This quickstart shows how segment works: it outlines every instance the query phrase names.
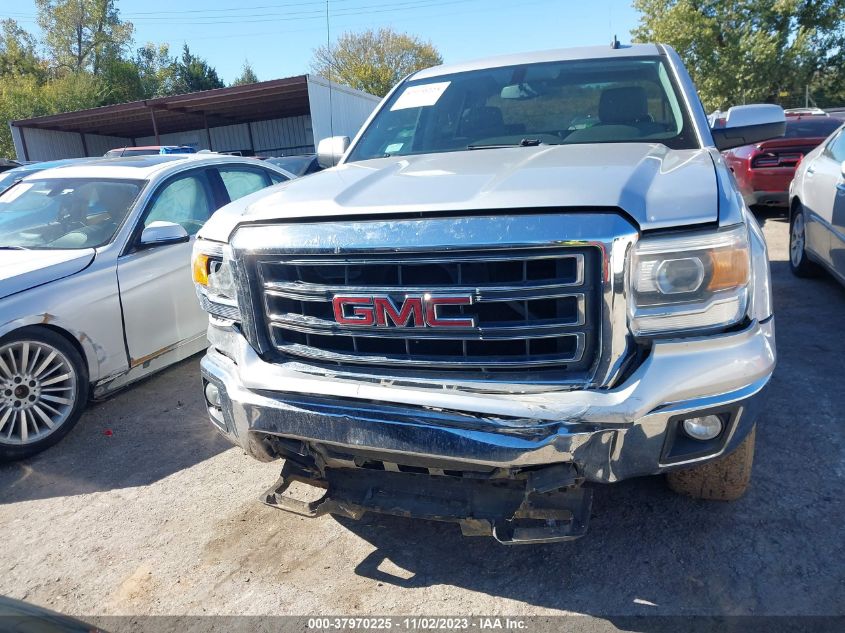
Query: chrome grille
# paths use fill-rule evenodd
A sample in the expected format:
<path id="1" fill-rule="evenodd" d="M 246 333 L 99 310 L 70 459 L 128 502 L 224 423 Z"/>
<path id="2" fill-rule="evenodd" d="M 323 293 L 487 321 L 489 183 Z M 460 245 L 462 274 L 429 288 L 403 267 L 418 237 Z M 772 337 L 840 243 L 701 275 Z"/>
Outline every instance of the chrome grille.
<path id="1" fill-rule="evenodd" d="M 283 359 L 296 359 L 343 368 L 384 367 L 424 373 L 443 371 L 470 373 L 480 377 L 522 372 L 568 374 L 587 371 L 594 361 L 598 344 L 601 268 L 600 250 L 594 247 L 562 248 L 491 249 L 440 253 L 358 253 L 337 255 L 264 255 L 253 262 L 262 291 L 259 306 L 270 347 Z M 335 296 L 386 297 L 399 306 L 410 297 L 471 296 L 472 305 L 443 306 L 442 318 L 475 318 L 473 327 L 437 328 L 430 327 L 354 326 L 337 323 L 331 302 Z"/>

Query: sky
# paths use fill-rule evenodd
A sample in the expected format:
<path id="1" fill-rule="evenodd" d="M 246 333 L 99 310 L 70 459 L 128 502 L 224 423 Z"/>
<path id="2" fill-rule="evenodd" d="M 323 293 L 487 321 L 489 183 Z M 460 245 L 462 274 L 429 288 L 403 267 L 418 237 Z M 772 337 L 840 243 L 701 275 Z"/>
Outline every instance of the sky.
<path id="1" fill-rule="evenodd" d="M 630 30 L 637 24 L 637 14 L 627 0 L 428 0 L 329 0 L 329 34 L 332 39 L 343 32 L 386 26 L 432 41 L 447 63 L 506 53 L 609 43 L 615 33 L 623 43 L 630 40 Z M 314 49 L 327 43 L 326 0 L 116 0 L 122 18 L 135 24 L 135 46 L 148 42 L 169 43 L 172 54 L 180 52 L 184 43 L 215 67 L 223 82 L 232 82 L 247 59 L 261 81 L 307 73 Z M 0 19 L 10 16 L 31 32 L 37 33 L 35 0 L 0 0 Z"/>

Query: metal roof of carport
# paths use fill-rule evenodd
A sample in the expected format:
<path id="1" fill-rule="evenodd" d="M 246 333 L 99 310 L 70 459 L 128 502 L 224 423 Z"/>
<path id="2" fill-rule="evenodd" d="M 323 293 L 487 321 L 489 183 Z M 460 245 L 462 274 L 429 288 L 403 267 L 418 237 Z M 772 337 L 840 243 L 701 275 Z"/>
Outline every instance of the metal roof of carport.
<path id="1" fill-rule="evenodd" d="M 99 107 L 90 109 L 13 121 L 11 126 L 134 138 L 187 130 L 253 122 L 265 119 L 309 114 L 308 75 L 300 75 L 293 77 L 256 83 Z"/>

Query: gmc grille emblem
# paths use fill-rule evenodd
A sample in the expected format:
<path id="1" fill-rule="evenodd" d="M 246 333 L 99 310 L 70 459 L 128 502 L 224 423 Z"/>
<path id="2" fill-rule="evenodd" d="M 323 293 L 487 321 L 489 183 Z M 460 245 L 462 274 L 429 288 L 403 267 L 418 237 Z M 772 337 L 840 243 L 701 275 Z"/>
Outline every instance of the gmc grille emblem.
<path id="1" fill-rule="evenodd" d="M 473 301 L 472 295 L 432 295 L 427 293 L 419 295 L 410 295 L 405 297 L 401 305 L 397 305 L 391 297 L 386 295 L 335 295 L 332 301 L 334 316 L 337 323 L 345 326 L 386 328 L 393 327 L 434 328 L 476 328 L 475 317 L 443 316 L 438 309 L 442 306 L 452 306 L 471 305 Z"/>

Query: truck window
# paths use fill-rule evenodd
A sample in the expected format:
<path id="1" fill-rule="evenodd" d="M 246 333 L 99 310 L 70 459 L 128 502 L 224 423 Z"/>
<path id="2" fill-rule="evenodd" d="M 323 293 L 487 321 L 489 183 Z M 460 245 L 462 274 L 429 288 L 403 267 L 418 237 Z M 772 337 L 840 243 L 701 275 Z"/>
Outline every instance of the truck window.
<path id="1" fill-rule="evenodd" d="M 529 64 L 471 71 L 405 83 L 383 106 L 349 156 L 351 161 L 388 156 L 465 150 L 481 146 L 517 145 L 527 138 L 546 144 L 637 142 L 662 143 L 674 149 L 698 147 L 692 128 L 663 60 L 655 58 L 585 60 Z"/>

